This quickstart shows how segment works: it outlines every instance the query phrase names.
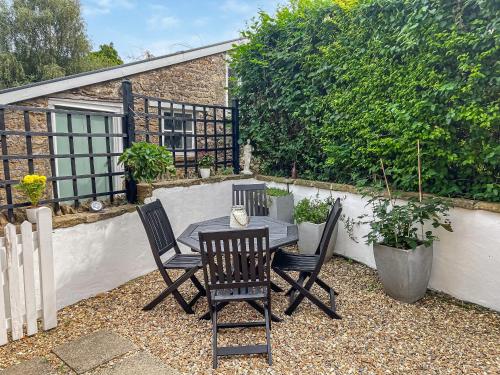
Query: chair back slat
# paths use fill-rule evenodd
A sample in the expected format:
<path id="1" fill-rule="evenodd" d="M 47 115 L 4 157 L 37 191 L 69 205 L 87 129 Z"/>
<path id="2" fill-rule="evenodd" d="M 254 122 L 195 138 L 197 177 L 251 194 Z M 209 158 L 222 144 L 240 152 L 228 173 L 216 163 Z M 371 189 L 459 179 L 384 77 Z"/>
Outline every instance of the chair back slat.
<path id="1" fill-rule="evenodd" d="M 168 251 L 172 249 L 177 253 L 180 253 L 169 219 L 159 199 L 154 202 L 137 207 L 137 210 L 145 229 L 153 254 L 155 257 L 160 257 Z"/>
<path id="2" fill-rule="evenodd" d="M 320 256 L 318 264 L 319 268 L 323 264 L 332 236 L 335 227 L 340 217 L 342 210 L 341 203 L 338 197 L 328 215 L 327 221 L 324 229 L 322 234 L 320 242 L 316 251 L 316 254 Z"/>
<path id="3" fill-rule="evenodd" d="M 241 282 L 241 274 L 242 270 L 241 265 L 241 258 L 240 254 L 235 254 L 232 259 L 233 261 L 234 277 L 234 281 L 237 282 Z M 231 249 L 238 249 L 238 243 L 237 239 L 233 238 L 232 240 L 231 238 Z"/>
<path id="4" fill-rule="evenodd" d="M 216 280 L 217 278 L 217 274 L 218 270 L 216 264 L 214 260 L 215 253 L 212 242 L 208 241 L 205 246 L 206 246 L 206 249 L 207 255 L 206 259 L 208 259 L 209 265 L 208 269 L 210 273 L 210 280 Z"/>
<path id="5" fill-rule="evenodd" d="M 206 284 L 209 289 L 227 289 L 252 287 L 268 285 L 270 281 L 269 228 L 216 232 L 199 232 L 199 238 Z"/>
<path id="6" fill-rule="evenodd" d="M 251 216 L 267 216 L 269 212 L 266 190 L 266 184 L 244 184 L 234 185 L 233 183 L 232 190 L 233 190 L 232 197 L 232 201 L 233 205 L 244 205 L 248 215 Z"/>

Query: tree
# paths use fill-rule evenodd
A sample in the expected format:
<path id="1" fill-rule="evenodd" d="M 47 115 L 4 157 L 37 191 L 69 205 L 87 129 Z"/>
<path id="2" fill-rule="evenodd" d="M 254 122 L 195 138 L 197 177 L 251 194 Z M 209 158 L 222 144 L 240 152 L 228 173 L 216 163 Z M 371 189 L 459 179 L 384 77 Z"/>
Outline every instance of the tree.
<path id="1" fill-rule="evenodd" d="M 100 45 L 99 50 L 95 51 L 89 53 L 84 60 L 82 68 L 83 72 L 84 71 L 94 70 L 123 64 L 123 60 L 119 56 L 117 51 L 114 47 L 113 43 L 111 42 L 108 44 L 104 44 Z"/>
<path id="2" fill-rule="evenodd" d="M 85 26 L 80 14 L 80 5 L 78 0 L 14 0 L 10 2 L 3 0 L 0 9 L 0 14 L 1 23 L 5 28 L 0 36 L 7 39 L 0 41 L 1 52 L 11 54 L 22 66 L 27 79 L 31 81 L 38 81 L 48 76 L 52 77 L 79 72 L 82 60 L 89 53 L 90 45 L 85 32 Z"/>
<path id="3" fill-rule="evenodd" d="M 99 46 L 99 50 L 90 53 L 89 56 L 93 56 L 92 57 L 107 64 L 107 66 L 119 65 L 123 64 L 123 62 L 114 46 L 112 42 L 108 44 L 103 44 Z"/>
<path id="4" fill-rule="evenodd" d="M 79 0 L 0 0 L 0 88 L 10 87 L 30 82 L 34 82 L 105 67 L 117 65 L 123 63 L 112 43 L 101 45 L 99 51 L 91 52 L 91 44 L 86 34 L 85 25 L 81 15 L 80 4 Z"/>

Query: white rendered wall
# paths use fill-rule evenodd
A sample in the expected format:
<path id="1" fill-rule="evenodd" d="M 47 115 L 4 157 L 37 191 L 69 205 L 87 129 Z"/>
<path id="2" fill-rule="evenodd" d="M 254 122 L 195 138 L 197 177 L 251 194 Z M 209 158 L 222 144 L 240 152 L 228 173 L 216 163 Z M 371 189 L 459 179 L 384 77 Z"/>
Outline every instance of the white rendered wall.
<path id="1" fill-rule="evenodd" d="M 450 233 L 440 228 L 437 232 L 440 240 L 434 243 L 434 253 L 431 277 L 429 287 L 434 290 L 441 291 L 457 298 L 500 311 L 500 214 L 486 211 L 454 208 L 450 212 L 450 218 L 454 232 Z M 340 197 L 343 201 L 343 213 L 350 217 L 355 218 L 368 210 L 366 206 L 367 200 L 356 194 L 326 190 L 309 187 L 290 185 L 290 190 L 294 195 L 295 204 L 305 197 L 314 197 L 317 193 L 321 198 L 325 198 L 332 194 L 335 198 Z M 355 243 L 348 236 L 343 225 L 340 225 L 335 252 L 375 268 L 372 245 L 366 245 L 362 237 L 369 231 L 368 225 L 356 228 L 355 233 L 359 243 Z M 286 188 L 284 184 L 267 183 L 271 186 Z"/>
<path id="2" fill-rule="evenodd" d="M 148 273 L 156 269 L 147 238 L 138 214 L 134 212 L 90 224 L 81 224 L 69 228 L 55 229 L 53 238 L 57 295 L 57 307 L 61 308 L 75 303 L 81 300 L 115 288 L 135 278 Z M 163 188 L 154 191 L 153 199 L 161 199 L 173 227 L 175 235 L 179 236 L 188 225 L 194 222 L 216 217 L 229 215 L 231 204 L 231 187 L 233 180 L 219 183 L 196 185 L 188 187 Z M 185 246 L 180 246 L 182 251 L 189 251 Z"/>
<path id="3" fill-rule="evenodd" d="M 54 251 L 58 309 L 94 295 L 114 288 L 132 279 L 156 269 L 150 250 L 146 235 L 137 213 L 129 213 L 121 216 L 89 224 L 81 224 L 74 227 L 54 230 Z M 450 216 L 454 232 L 439 231 L 440 241 L 434 244 L 434 260 L 430 284 L 431 288 L 451 295 L 460 299 L 472 302 L 500 311 L 500 214 L 483 211 L 454 208 Z M 261 181 L 245 180 L 199 185 L 188 187 L 163 188 L 155 190 L 152 199 L 160 199 L 167 211 L 176 237 L 191 223 L 211 218 L 229 215 L 231 204 L 231 184 L 236 183 L 256 183 Z M 358 244 L 349 239 L 344 228 L 340 224 L 336 252 L 375 268 L 372 246 L 364 244 L 362 237 L 368 230 L 367 226 L 356 229 L 356 235 L 360 240 Z M 332 196 L 343 198 L 343 213 L 354 218 L 366 211 L 366 200 L 355 194 L 333 191 Z M 316 188 L 290 185 L 295 201 L 318 194 L 323 198 L 329 196 L 329 191 Z M 284 187 L 284 185 L 269 183 L 274 186 Z M 181 246 L 182 251 L 190 250 Z"/>

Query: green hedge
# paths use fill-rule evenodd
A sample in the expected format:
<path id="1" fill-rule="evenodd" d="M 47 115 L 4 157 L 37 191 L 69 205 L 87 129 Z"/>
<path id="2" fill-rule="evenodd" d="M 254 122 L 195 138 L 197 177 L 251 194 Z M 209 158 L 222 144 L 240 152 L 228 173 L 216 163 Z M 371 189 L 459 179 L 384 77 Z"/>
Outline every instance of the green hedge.
<path id="1" fill-rule="evenodd" d="M 262 12 L 256 22 L 244 34 L 250 41 L 232 51 L 232 68 L 238 78 L 235 93 L 241 100 L 242 136 L 252 138 L 264 172 L 277 175 L 288 175 L 295 160 L 301 177 L 347 183 L 380 179 L 380 159 L 384 159 L 391 184 L 395 189 L 413 191 L 417 190 L 416 142 L 421 140 L 424 192 L 500 202 L 500 108 L 499 39 L 498 26 L 500 18 L 499 2 L 475 0 L 466 1 L 446 0 L 383 0 L 367 1 L 351 6 L 329 0 L 297 0 L 287 7 L 280 9 L 274 18 Z"/>

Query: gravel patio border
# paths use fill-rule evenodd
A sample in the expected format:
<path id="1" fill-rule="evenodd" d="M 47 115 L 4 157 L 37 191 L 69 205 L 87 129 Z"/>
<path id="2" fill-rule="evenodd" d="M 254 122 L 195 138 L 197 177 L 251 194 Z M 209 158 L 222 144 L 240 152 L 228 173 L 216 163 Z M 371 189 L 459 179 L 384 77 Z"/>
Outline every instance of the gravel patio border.
<path id="1" fill-rule="evenodd" d="M 429 292 L 424 299 L 413 305 L 399 303 L 385 295 L 374 270 L 357 263 L 336 257 L 323 268 L 321 276 L 339 292 L 338 309 L 344 320 L 331 320 L 306 300 L 291 318 L 286 316 L 283 323 L 274 323 L 272 331 L 273 367 L 268 367 L 263 356 L 222 358 L 216 371 L 211 370 L 211 322 L 197 320 L 207 309 L 205 299 L 197 303 L 195 315 L 186 315 L 170 296 L 151 312 L 142 312 L 141 307 L 165 287 L 158 272 L 154 272 L 111 291 L 80 302 L 58 312 L 59 326 L 55 329 L 0 347 L 0 369 L 43 355 L 63 374 L 71 373 L 67 367 L 61 365 L 51 350 L 63 343 L 101 329 L 106 329 L 128 338 L 141 350 L 147 350 L 173 368 L 185 374 L 333 374 L 368 373 L 397 373 L 496 374 L 500 368 L 500 314 L 435 293 Z M 259 329 L 228 330 L 221 335 L 221 344 L 237 344 L 252 342 L 264 342 L 264 331 Z M 221 318 L 252 318 L 254 312 L 239 304 L 225 309 Z M 274 293 L 273 298 L 273 311 L 282 316 L 288 300 L 282 295 Z M 186 285 L 180 290 L 187 296 L 194 295 L 194 288 Z M 276 280 L 280 285 L 286 286 L 281 280 Z M 321 296 L 322 290 L 315 290 Z"/>

